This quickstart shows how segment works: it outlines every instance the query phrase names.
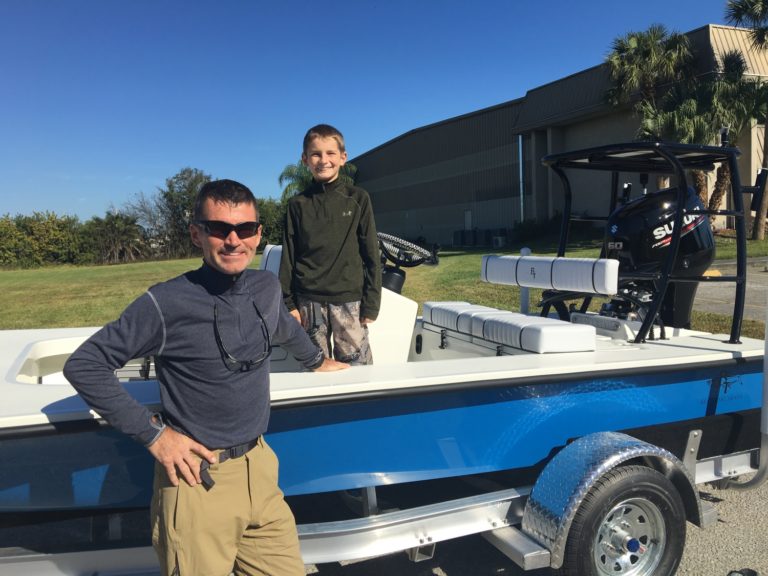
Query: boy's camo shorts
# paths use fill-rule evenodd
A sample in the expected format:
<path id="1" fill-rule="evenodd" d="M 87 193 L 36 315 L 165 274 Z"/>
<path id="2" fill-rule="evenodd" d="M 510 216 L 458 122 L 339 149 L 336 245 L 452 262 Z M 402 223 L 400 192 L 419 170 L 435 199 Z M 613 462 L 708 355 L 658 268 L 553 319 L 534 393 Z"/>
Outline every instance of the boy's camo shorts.
<path id="1" fill-rule="evenodd" d="M 297 306 L 302 320 L 302 325 L 314 343 L 322 349 L 326 357 L 331 357 L 331 349 L 336 360 L 349 363 L 353 365 L 373 364 L 368 335 L 368 327 L 360 323 L 360 301 L 351 302 L 342 304 L 324 304 L 305 299 L 299 297 Z"/>

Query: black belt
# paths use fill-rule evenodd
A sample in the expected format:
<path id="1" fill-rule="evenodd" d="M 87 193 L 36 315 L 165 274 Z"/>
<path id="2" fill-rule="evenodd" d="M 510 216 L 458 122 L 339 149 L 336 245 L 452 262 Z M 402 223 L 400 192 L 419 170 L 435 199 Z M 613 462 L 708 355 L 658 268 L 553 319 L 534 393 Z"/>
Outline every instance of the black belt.
<path id="1" fill-rule="evenodd" d="M 259 442 L 261 438 L 260 436 L 254 440 L 222 450 L 218 455 L 218 463 L 222 463 L 228 460 L 241 457 L 255 447 Z M 202 459 L 200 465 L 200 474 L 202 483 L 206 490 L 210 490 L 214 486 L 215 482 L 210 475 L 209 471 L 210 463 L 207 459 Z"/>

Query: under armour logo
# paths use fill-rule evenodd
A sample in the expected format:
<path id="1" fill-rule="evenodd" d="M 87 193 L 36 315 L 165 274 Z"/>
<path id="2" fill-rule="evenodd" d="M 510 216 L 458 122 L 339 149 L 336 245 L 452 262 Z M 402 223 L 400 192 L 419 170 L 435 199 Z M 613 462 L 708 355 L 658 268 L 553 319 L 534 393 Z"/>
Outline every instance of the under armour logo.
<path id="1" fill-rule="evenodd" d="M 348 211 L 343 211 L 342 213 L 342 217 L 351 217 L 352 215 L 352 211 L 350 210 Z"/>

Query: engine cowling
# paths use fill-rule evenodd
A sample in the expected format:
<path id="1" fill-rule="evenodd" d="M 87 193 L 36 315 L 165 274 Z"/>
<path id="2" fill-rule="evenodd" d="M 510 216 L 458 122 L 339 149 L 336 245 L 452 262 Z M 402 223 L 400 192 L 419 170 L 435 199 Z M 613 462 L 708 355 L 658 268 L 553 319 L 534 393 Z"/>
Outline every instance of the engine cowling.
<path id="1" fill-rule="evenodd" d="M 637 273 L 659 273 L 667 257 L 672 237 L 677 206 L 677 188 L 666 188 L 629 201 L 616 209 L 609 217 L 606 232 L 605 245 L 607 257 L 619 259 L 619 276 Z M 671 274 L 678 278 L 702 276 L 713 262 L 715 254 L 715 242 L 707 215 L 699 213 L 705 208 L 693 189 L 689 187 L 686 193 L 680 245 Z M 689 328 L 692 308 L 698 282 L 671 282 L 668 288 L 661 306 L 660 316 L 666 326 Z M 638 287 L 655 293 L 658 289 L 658 281 L 637 281 Z"/>

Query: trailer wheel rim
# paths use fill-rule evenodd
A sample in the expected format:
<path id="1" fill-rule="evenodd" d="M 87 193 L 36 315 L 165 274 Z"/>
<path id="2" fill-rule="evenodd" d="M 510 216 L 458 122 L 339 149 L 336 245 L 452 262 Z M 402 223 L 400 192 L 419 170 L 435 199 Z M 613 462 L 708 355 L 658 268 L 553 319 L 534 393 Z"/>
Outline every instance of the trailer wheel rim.
<path id="1" fill-rule="evenodd" d="M 642 498 L 631 498 L 619 502 L 607 513 L 599 524 L 593 548 L 594 562 L 599 574 L 607 576 L 648 576 L 652 575 L 662 559 L 665 550 L 666 536 L 665 524 L 661 511 L 654 503 Z"/>

